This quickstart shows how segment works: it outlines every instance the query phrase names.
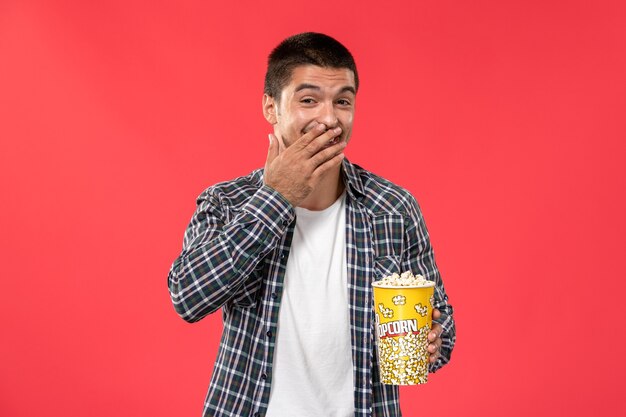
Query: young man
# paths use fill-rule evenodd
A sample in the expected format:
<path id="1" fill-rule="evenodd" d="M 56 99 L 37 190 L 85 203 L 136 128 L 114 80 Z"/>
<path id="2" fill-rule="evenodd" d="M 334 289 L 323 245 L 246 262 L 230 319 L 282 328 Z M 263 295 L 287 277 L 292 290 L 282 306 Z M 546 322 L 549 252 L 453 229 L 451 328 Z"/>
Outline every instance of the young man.
<path id="1" fill-rule="evenodd" d="M 456 337 L 451 308 L 435 263 L 423 217 L 414 198 L 405 190 L 347 161 L 342 153 L 350 140 L 359 77 L 352 56 L 342 44 L 324 34 L 302 33 L 285 40 L 270 54 L 263 98 L 263 114 L 273 127 L 265 168 L 240 178 L 211 186 L 198 197 L 198 207 L 185 234 L 182 254 L 172 264 L 168 279 L 170 293 L 176 311 L 184 319 L 192 323 L 219 309 L 223 309 L 224 330 L 204 409 L 204 416 L 238 416 L 297 417 L 400 416 L 398 387 L 380 384 L 377 365 L 371 283 L 395 272 L 412 271 L 436 282 L 434 324 L 429 337 L 430 369 L 432 373 L 449 361 Z"/>

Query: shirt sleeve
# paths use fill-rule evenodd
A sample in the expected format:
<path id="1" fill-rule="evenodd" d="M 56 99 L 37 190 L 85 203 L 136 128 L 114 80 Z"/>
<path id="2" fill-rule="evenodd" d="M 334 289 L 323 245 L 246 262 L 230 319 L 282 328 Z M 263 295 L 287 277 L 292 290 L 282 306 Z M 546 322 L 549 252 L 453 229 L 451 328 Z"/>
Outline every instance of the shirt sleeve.
<path id="1" fill-rule="evenodd" d="M 440 274 L 436 265 L 434 255 L 429 236 L 420 208 L 415 199 L 411 196 L 411 203 L 409 215 L 405 227 L 405 246 L 403 260 L 403 270 L 421 274 L 427 279 L 435 282 L 434 303 L 433 307 L 439 309 L 441 313 L 440 319 L 436 320 L 443 328 L 443 332 L 441 336 L 442 344 L 439 356 L 435 363 L 429 364 L 429 372 L 434 372 L 449 362 L 456 339 L 455 323 L 453 316 L 453 308 L 449 302 Z"/>
<path id="2" fill-rule="evenodd" d="M 245 296 L 252 286 L 246 285 L 247 281 L 263 279 L 253 272 L 258 263 L 275 248 L 295 217 L 295 213 L 290 203 L 278 192 L 267 186 L 263 186 L 255 193 L 228 223 L 224 223 L 224 213 L 220 201 L 210 188 L 198 198 L 196 210 L 185 233 L 182 252 L 173 263 L 168 275 L 169 292 L 176 312 L 186 321 L 194 322 L 219 309 L 227 302 L 237 297 Z"/>

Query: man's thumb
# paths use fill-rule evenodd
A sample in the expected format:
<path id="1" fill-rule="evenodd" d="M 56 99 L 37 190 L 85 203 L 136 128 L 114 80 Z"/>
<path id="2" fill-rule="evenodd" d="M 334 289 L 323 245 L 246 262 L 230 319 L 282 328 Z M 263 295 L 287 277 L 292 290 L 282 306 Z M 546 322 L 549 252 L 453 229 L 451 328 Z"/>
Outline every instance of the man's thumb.
<path id="1" fill-rule="evenodd" d="M 270 163 L 278 156 L 279 152 L 279 146 L 277 138 L 272 134 L 268 134 L 269 143 L 268 156 L 267 154 L 266 166 Z"/>

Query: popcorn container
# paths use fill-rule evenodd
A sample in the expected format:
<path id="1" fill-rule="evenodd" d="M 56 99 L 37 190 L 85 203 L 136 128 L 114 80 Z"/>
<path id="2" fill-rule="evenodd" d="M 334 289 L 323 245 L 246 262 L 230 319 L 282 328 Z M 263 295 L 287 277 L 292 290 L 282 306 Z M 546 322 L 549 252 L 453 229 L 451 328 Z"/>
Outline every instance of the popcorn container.
<path id="1" fill-rule="evenodd" d="M 427 284 L 404 286 L 394 286 L 373 282 L 373 292 L 376 321 L 376 335 L 379 371 L 381 383 L 392 385 L 413 385 L 426 383 L 428 375 L 429 354 L 427 350 L 428 342 L 427 337 L 432 327 L 432 314 L 434 299 L 434 281 Z"/>

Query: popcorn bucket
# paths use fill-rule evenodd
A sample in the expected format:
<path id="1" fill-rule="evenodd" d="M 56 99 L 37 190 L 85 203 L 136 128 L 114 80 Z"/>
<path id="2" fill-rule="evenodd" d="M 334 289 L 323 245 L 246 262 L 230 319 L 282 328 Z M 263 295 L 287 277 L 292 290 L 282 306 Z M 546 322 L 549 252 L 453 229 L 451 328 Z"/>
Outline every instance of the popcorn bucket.
<path id="1" fill-rule="evenodd" d="M 432 327 L 432 314 L 434 298 L 434 281 L 427 284 L 404 286 L 394 286 L 373 282 L 373 288 L 374 306 L 375 310 L 378 360 L 380 379 L 382 384 L 397 385 L 413 385 L 426 383 L 428 375 L 429 354 L 427 350 L 428 342 L 427 336 Z"/>

